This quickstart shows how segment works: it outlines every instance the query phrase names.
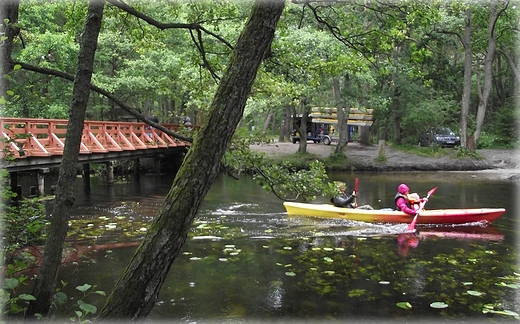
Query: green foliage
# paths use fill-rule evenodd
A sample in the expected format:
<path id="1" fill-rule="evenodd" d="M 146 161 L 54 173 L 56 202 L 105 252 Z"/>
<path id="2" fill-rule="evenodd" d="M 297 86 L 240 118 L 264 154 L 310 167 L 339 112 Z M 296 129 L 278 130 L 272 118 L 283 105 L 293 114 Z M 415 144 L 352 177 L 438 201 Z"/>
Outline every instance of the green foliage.
<path id="1" fill-rule="evenodd" d="M 472 151 L 466 148 L 465 149 L 460 147 L 456 148 L 457 151 L 456 156 L 459 158 L 469 158 L 477 160 L 481 160 L 482 158 L 482 156 L 476 151 Z"/>
<path id="2" fill-rule="evenodd" d="M 329 196 L 331 190 L 334 190 L 333 185 L 327 182 L 328 177 L 323 163 L 318 161 L 310 163 L 310 170 L 303 169 L 299 170 L 294 169 L 284 162 L 278 165 L 273 165 L 269 167 L 265 167 L 261 169 L 257 167 L 254 170 L 254 178 L 261 184 L 263 188 L 276 194 L 280 199 L 289 200 L 301 200 L 306 202 L 314 200 L 320 195 Z"/>
<path id="3" fill-rule="evenodd" d="M 284 14 L 277 27 L 277 34 L 258 73 L 251 96 L 244 113 L 244 124 L 257 127 L 263 123 L 263 117 L 271 112 L 280 121 L 281 111 L 294 101 L 304 99 L 312 106 L 326 106 L 335 104 L 332 92 L 332 79 L 343 80 L 348 76 L 350 85 L 342 89 L 340 102 L 374 108 L 375 124 L 371 127 L 372 136 L 382 136 L 392 141 L 394 121 L 400 122 L 402 144 L 415 144 L 418 134 L 433 125 L 443 125 L 458 130 L 463 61 L 463 48 L 454 34 L 459 33 L 464 21 L 464 10 L 470 6 L 474 19 L 472 46 L 478 53 L 487 47 L 489 6 L 455 3 L 402 1 L 398 3 L 374 2 L 364 4 L 338 2 L 328 5 L 287 3 Z M 228 44 L 202 31 L 201 42 L 196 45 L 197 33 L 186 29 L 167 29 L 160 31 L 155 27 L 112 6 L 105 8 L 102 31 L 99 37 L 93 83 L 114 94 L 143 113 L 153 109 L 160 111 L 161 121 L 173 121 L 179 116 L 202 116 L 210 103 L 221 75 L 229 59 L 229 54 L 249 13 L 252 2 L 220 1 L 216 7 L 212 1 L 179 2 L 159 1 L 134 1 L 131 6 L 162 23 L 198 23 L 212 33 L 226 40 Z M 27 0 L 20 4 L 19 24 L 23 38 L 15 38 L 13 59 L 74 74 L 82 23 L 85 18 L 87 2 L 75 2 Z M 67 118 L 71 91 L 71 82 L 21 69 L 16 69 L 7 76 L 12 93 L 4 97 L 4 115 L 18 117 Z M 501 88 L 492 91 L 486 122 L 485 132 L 494 136 L 476 144 L 482 147 L 516 145 L 516 136 L 513 124 L 514 104 L 508 103 L 514 95 L 513 74 L 510 65 L 496 62 L 493 70 L 502 77 L 495 84 Z M 502 55 L 512 55 L 516 47 L 514 30 L 510 28 L 518 18 L 513 6 L 509 6 L 497 22 L 497 47 Z M 89 119 L 118 119 L 121 113 L 120 109 L 99 95 L 91 95 L 87 114 Z M 469 128 L 473 130 L 474 112 L 470 110 Z M 475 90 L 472 94 L 472 107 L 477 97 Z M 197 49 L 203 44 L 204 58 Z M 439 32 L 435 26 L 442 26 L 444 32 Z M 215 74 L 209 72 L 209 65 Z"/>
<path id="4" fill-rule="evenodd" d="M 455 130 L 459 127 L 452 127 L 452 125 L 457 125 L 458 111 L 459 108 L 457 102 L 441 98 L 429 100 L 422 100 L 413 107 L 409 107 L 407 114 L 404 115 L 402 119 L 401 126 L 403 130 L 401 144 L 417 144 L 420 134 L 433 127 L 444 126 L 448 126 Z"/>
<path id="5" fill-rule="evenodd" d="M 375 158 L 375 162 L 386 162 L 387 160 L 387 158 L 385 154 L 377 154 L 379 155 Z"/>
<path id="6" fill-rule="evenodd" d="M 24 199 L 18 204 L 4 206 L 5 217 L 4 228 L 4 234 L 7 245 L 5 245 L 9 250 L 35 244 L 42 244 L 45 238 L 44 234 L 44 230 L 47 223 L 45 209 L 41 202 L 36 198 Z"/>
<path id="7" fill-rule="evenodd" d="M 514 104 L 509 104 L 499 109 L 489 117 L 490 121 L 485 124 L 485 131 L 482 131 L 477 142 L 477 148 L 514 148 L 518 143 L 518 135 L 515 128 L 515 122 L 518 118 L 515 108 L 509 107 Z"/>
<path id="8" fill-rule="evenodd" d="M 95 290 L 96 286 L 85 284 L 81 286 L 77 286 L 76 290 L 80 291 L 83 295 L 79 298 L 68 297 L 62 290 L 68 283 L 61 281 L 62 286 L 57 288 L 52 300 L 51 312 L 45 316 L 41 314 L 35 314 L 36 318 L 40 320 L 55 320 L 59 316 L 67 316 L 74 314 L 70 319 L 72 321 L 78 320 L 79 322 L 90 323 L 87 317 L 97 314 L 97 308 L 93 305 L 86 301 L 95 296 L 106 296 L 106 292 L 99 290 Z M 18 261 L 16 265 L 9 265 L 7 274 L 9 277 L 4 279 L 3 285 L 0 289 L 0 303 L 2 306 L 2 313 L 8 316 L 8 318 L 14 318 L 20 314 L 24 315 L 27 310 L 30 301 L 37 300 L 33 295 L 25 293 L 18 293 L 22 286 L 27 285 L 28 276 L 18 274 L 12 277 L 24 263 Z"/>
<path id="9" fill-rule="evenodd" d="M 283 200 L 292 200 L 313 201 L 318 195 L 329 196 L 338 190 L 327 181 L 328 177 L 323 163 L 317 160 L 313 161 L 309 164 L 303 163 L 307 168 L 297 168 L 290 160 L 285 160 L 274 163 L 262 153 L 255 152 L 249 149 L 249 144 L 258 143 L 261 138 L 254 136 L 244 136 L 244 131 L 235 133 L 230 149 L 227 151 L 223 160 L 223 165 L 227 172 L 236 176 L 243 172 L 248 172 L 252 173 L 255 180 L 265 189 L 272 192 L 279 198 Z M 295 159 L 301 161 L 306 157 L 301 155 L 295 155 Z"/>
<path id="10" fill-rule="evenodd" d="M 448 155 L 452 153 L 452 150 L 442 148 L 438 145 L 432 145 L 428 147 L 419 147 L 416 145 L 393 145 L 392 148 L 403 152 L 413 154 L 424 157 L 440 157 Z"/>
<path id="11" fill-rule="evenodd" d="M 28 305 L 30 301 L 35 300 L 35 297 L 29 294 L 21 293 L 17 293 L 17 289 L 27 280 L 28 276 L 20 276 L 16 278 L 8 278 L 4 279 L 3 286 L 0 290 L 0 304 L 3 305 L 2 310 L 2 314 L 11 314 L 9 315 L 24 313 L 27 309 Z"/>

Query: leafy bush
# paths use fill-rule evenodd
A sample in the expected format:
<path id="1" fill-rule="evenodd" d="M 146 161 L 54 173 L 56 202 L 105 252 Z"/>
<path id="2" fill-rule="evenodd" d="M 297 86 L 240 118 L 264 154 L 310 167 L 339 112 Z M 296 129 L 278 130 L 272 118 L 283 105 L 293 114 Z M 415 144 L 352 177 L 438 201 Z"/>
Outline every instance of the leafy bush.
<path id="1" fill-rule="evenodd" d="M 454 117 L 459 108 L 456 102 L 442 98 L 424 101 L 420 102 L 417 106 L 410 109 L 401 122 L 402 134 L 402 144 L 417 144 L 419 135 L 426 130 L 440 125 L 451 126 L 457 122 Z"/>
<path id="2" fill-rule="evenodd" d="M 490 118 L 490 122 L 485 124 L 485 128 L 481 133 L 477 143 L 477 148 L 481 149 L 484 148 L 512 148 L 517 146 L 519 138 L 515 128 L 515 120 L 516 122 L 515 109 L 510 105 L 506 105 L 496 111 Z"/>

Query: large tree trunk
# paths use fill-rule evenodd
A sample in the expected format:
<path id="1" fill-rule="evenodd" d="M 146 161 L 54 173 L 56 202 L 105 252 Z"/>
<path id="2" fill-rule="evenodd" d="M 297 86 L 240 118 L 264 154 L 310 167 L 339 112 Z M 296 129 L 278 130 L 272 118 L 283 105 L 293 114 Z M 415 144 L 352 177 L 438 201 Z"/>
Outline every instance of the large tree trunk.
<path id="1" fill-rule="evenodd" d="M 282 114 L 281 123 L 279 133 L 279 142 L 285 142 L 287 137 L 291 138 L 290 137 L 291 127 L 291 121 L 290 110 L 288 107 L 284 107 Z"/>
<path id="2" fill-rule="evenodd" d="M 518 68 L 518 60 L 519 56 L 518 53 L 511 53 L 504 51 L 503 52 L 505 57 L 506 57 L 510 67 L 512 70 L 517 84 L 520 85 L 520 72 Z"/>
<path id="3" fill-rule="evenodd" d="M 489 96 L 491 91 L 493 74 L 492 67 L 493 62 L 496 49 L 496 43 L 495 26 L 500 13 L 497 9 L 497 3 L 492 0 L 490 4 L 489 34 L 488 39 L 488 48 L 484 62 L 484 83 L 482 91 L 479 86 L 479 100 L 476 122 L 476 129 L 473 135 L 474 142 L 476 144 L 480 136 L 485 117 Z"/>
<path id="4" fill-rule="evenodd" d="M 0 51 L 0 97 L 5 97 L 9 88 L 9 83 L 8 79 L 4 78 L 4 75 L 10 72 L 13 67 L 11 59 L 11 55 L 13 47 L 13 41 L 15 36 L 19 34 L 19 29 L 17 26 L 18 22 L 19 0 L 12 0 L 8 1 L 0 1 L 0 35 L 6 38 L 1 40 Z"/>
<path id="5" fill-rule="evenodd" d="M 464 62 L 464 74 L 463 89 L 462 102 L 460 124 L 461 147 L 464 149 L 468 147 L 467 130 L 469 109 L 470 105 L 471 91 L 472 65 L 472 57 L 471 34 L 471 10 L 468 8 L 466 11 L 465 27 L 463 40 L 462 40 L 465 51 Z"/>
<path id="6" fill-rule="evenodd" d="M 198 210 L 211 186 L 219 173 L 220 162 L 243 115 L 244 108 L 260 63 L 274 36 L 276 26 L 284 7 L 284 1 L 256 0 L 253 6 L 251 15 L 232 53 L 230 62 L 222 78 L 210 108 L 209 113 L 191 147 L 155 219 L 150 225 L 146 236 L 136 253 L 112 292 L 99 316 L 99 320 L 139 320 L 147 316 L 153 307 L 171 265 L 181 251 Z"/>
<path id="7" fill-rule="evenodd" d="M 340 84 L 338 79 L 334 78 L 333 81 L 333 95 L 335 104 L 337 108 L 337 118 L 338 122 L 337 126 L 337 130 L 339 133 L 339 139 L 335 150 L 335 154 L 344 154 L 347 144 L 347 140 L 349 131 L 346 119 L 347 119 L 350 105 L 346 105 L 342 103 L 341 99 L 340 90 Z M 345 87 L 348 87 L 349 80 L 349 76 L 347 74 L 345 77 Z"/>
<path id="8" fill-rule="evenodd" d="M 64 150 L 59 172 L 55 201 L 51 219 L 51 222 L 38 275 L 35 282 L 33 293 L 36 300 L 31 302 L 27 314 L 30 316 L 36 313 L 46 314 L 50 306 L 55 289 L 58 270 L 61 260 L 64 241 L 67 233 L 68 221 L 70 210 L 74 202 L 74 185 L 77 173 L 77 159 L 79 152 L 85 114 L 90 91 L 90 83 L 92 75 L 98 36 L 100 31 L 104 5 L 104 1 L 91 0 L 89 6 L 79 50 L 77 71 L 73 86 L 73 93 L 66 135 Z"/>
<path id="9" fill-rule="evenodd" d="M 307 151 L 307 129 L 308 117 L 310 113 L 310 107 L 307 103 L 307 99 L 305 98 L 301 98 L 300 103 L 300 111 L 302 112 L 301 123 L 299 128 L 300 138 L 298 150 L 299 153 L 306 153 Z"/>
<path id="10" fill-rule="evenodd" d="M 268 113 L 265 119 L 264 120 L 264 124 L 262 129 L 262 133 L 265 133 L 269 127 L 271 121 L 272 119 L 274 124 L 274 117 L 272 113 Z"/>

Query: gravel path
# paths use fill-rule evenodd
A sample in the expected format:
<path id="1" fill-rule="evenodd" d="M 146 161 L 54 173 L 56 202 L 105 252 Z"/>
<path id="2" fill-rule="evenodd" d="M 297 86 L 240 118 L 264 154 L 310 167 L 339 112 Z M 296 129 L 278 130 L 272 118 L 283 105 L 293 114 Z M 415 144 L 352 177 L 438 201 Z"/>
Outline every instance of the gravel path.
<path id="1" fill-rule="evenodd" d="M 358 143 L 349 143 L 346 152 L 348 159 L 345 169 L 354 169 L 360 171 L 465 171 L 483 177 L 520 180 L 520 151 L 509 149 L 482 149 L 477 152 L 484 158 L 480 160 L 455 158 L 450 155 L 439 157 L 427 158 L 398 151 L 386 146 L 385 150 L 386 162 L 375 162 L 378 155 L 378 145 L 363 146 Z M 262 152 L 271 157 L 281 157 L 291 155 L 298 151 L 299 144 L 285 142 L 268 144 L 251 145 L 252 150 Z M 334 143 L 330 145 L 316 144 L 308 142 L 306 151 L 324 158 L 333 153 L 336 147 Z"/>

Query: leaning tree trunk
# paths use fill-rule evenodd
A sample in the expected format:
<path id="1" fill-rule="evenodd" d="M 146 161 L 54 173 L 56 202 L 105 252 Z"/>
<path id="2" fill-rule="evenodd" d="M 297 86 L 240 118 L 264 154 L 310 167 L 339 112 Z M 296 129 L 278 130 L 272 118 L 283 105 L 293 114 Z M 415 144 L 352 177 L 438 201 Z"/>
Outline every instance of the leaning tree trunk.
<path id="1" fill-rule="evenodd" d="M 468 8 L 466 11 L 465 27 L 463 40 L 463 44 L 465 52 L 464 59 L 464 74 L 463 89 L 462 102 L 460 124 L 461 147 L 465 150 L 468 146 L 467 129 L 468 122 L 468 118 L 471 94 L 472 63 L 471 29 L 471 10 Z"/>
<path id="2" fill-rule="evenodd" d="M 154 306 L 163 283 L 172 263 L 180 253 L 196 215 L 206 195 L 219 173 L 219 165 L 233 135 L 235 129 L 242 117 L 245 105 L 264 53 L 268 48 L 274 36 L 276 26 L 284 7 L 284 0 L 257 0 L 253 5 L 251 15 L 232 53 L 230 62 L 222 78 L 210 108 L 209 113 L 191 147 L 155 219 L 150 225 L 145 238 L 109 297 L 98 319 L 107 321 L 122 320 L 139 320 L 147 316 Z"/>
<path id="3" fill-rule="evenodd" d="M 478 90 L 479 98 L 479 102 L 476 121 L 476 129 L 473 135 L 475 146 L 480 136 L 480 135 L 484 121 L 487 105 L 491 90 L 493 73 L 492 66 L 496 49 L 496 43 L 495 26 L 500 13 L 497 10 L 497 3 L 494 1 L 490 1 L 490 8 L 489 33 L 488 42 L 488 48 L 484 62 L 484 83 L 482 91 Z"/>
<path id="4" fill-rule="evenodd" d="M 9 88 L 9 80 L 3 76 L 11 71 L 13 67 L 11 59 L 11 54 L 13 47 L 13 42 L 14 38 L 19 32 L 18 22 L 19 0 L 13 0 L 9 1 L 0 1 L 0 35 L 5 38 L 1 40 L 0 51 L 0 97 L 7 95 L 7 91 Z"/>
<path id="5" fill-rule="evenodd" d="M 43 257 L 32 295 L 37 299 L 30 303 L 27 315 L 30 316 L 36 313 L 46 314 L 50 306 L 55 289 L 58 269 L 61 262 L 63 246 L 67 231 L 70 210 L 74 202 L 74 187 L 77 171 L 77 160 L 80 146 L 84 120 L 90 89 L 90 83 L 92 75 L 98 36 L 100 31 L 104 5 L 104 1 L 91 0 L 89 6 L 79 50 L 76 76 L 74 80 L 72 101 L 69 113 L 69 120 L 67 128 L 65 145 L 57 183 L 55 201 L 48 236 L 45 244 Z"/>

